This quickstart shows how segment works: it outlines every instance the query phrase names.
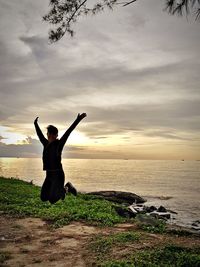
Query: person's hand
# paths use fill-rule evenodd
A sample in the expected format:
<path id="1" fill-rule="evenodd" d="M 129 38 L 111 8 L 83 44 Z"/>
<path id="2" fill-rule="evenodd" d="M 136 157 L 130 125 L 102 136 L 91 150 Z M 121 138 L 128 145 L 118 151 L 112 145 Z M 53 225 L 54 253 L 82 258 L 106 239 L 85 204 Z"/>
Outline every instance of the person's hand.
<path id="1" fill-rule="evenodd" d="M 36 117 L 35 121 L 34 119 L 34 124 L 38 122 L 38 118 L 40 117 Z"/>
<path id="2" fill-rule="evenodd" d="M 81 115 L 79 112 L 77 118 L 81 120 L 87 116 L 87 114 L 86 113 L 82 113 Z"/>

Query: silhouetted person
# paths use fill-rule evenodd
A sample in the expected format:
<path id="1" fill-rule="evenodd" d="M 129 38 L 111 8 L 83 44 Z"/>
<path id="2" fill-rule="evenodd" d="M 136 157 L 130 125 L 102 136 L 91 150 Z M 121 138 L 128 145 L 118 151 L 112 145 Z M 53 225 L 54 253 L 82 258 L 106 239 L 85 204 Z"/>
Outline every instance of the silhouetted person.
<path id="1" fill-rule="evenodd" d="M 78 114 L 76 119 L 60 139 L 57 139 L 58 135 L 58 129 L 54 126 L 50 124 L 47 128 L 47 140 L 44 136 L 38 124 L 38 117 L 34 120 L 35 129 L 40 141 L 43 145 L 43 168 L 46 172 L 46 177 L 41 190 L 41 201 L 50 201 L 51 204 L 56 203 L 60 199 L 64 200 L 66 192 L 69 192 L 77 196 L 77 191 L 69 181 L 64 187 L 65 177 L 61 161 L 61 156 L 63 148 L 69 136 L 82 119 L 86 117 L 86 113 Z"/>

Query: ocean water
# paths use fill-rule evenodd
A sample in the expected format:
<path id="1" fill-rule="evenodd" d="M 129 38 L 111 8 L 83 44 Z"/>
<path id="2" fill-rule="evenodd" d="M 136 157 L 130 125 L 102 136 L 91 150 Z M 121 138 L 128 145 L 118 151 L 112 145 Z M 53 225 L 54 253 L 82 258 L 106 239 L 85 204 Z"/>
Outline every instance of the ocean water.
<path id="1" fill-rule="evenodd" d="M 62 163 L 65 173 L 66 182 L 71 181 L 76 187 L 80 191 L 88 192 L 102 190 L 116 190 L 132 192 L 144 197 L 147 201 L 147 205 L 163 206 L 178 213 L 175 218 L 171 220 L 171 223 L 175 223 L 179 225 L 190 226 L 195 221 L 200 219 L 200 161 L 193 161 L 137 160 L 86 159 L 63 159 Z M 0 175 L 7 177 L 16 177 L 28 181 L 33 180 L 33 184 L 42 185 L 46 173 L 42 169 L 42 163 L 41 159 L 31 158 L 0 158 Z"/>

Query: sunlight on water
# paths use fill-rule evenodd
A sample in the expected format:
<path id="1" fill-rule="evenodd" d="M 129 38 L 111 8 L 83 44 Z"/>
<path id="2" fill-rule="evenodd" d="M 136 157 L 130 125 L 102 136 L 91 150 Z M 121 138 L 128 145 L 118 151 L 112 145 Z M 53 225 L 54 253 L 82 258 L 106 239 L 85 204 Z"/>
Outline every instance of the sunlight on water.
<path id="1" fill-rule="evenodd" d="M 200 189 L 200 161 L 179 161 L 123 160 L 77 159 L 63 159 L 63 167 L 65 171 L 66 181 L 70 181 L 76 186 L 79 191 L 116 190 L 133 192 L 146 198 L 149 204 L 163 205 L 168 208 L 177 211 L 179 214 L 177 220 L 181 225 L 199 219 L 199 213 L 200 199 L 199 195 Z M 32 181 L 38 185 L 42 185 L 46 173 L 42 169 L 42 163 L 41 159 L 6 158 L 0 158 L 0 175 L 8 177 L 16 177 L 28 181 Z"/>

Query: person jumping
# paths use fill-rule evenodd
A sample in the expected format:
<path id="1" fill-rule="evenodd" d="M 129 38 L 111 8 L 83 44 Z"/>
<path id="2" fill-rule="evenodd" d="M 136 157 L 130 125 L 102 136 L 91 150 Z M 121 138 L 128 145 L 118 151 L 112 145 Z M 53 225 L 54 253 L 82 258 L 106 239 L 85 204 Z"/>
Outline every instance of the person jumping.
<path id="1" fill-rule="evenodd" d="M 35 128 L 39 139 L 43 146 L 43 170 L 46 171 L 46 177 L 41 189 L 41 194 L 40 196 L 42 201 L 48 201 L 52 204 L 56 203 L 60 199 L 64 200 L 66 193 L 70 192 L 71 193 L 76 196 L 77 195 L 77 191 L 73 185 L 69 182 L 64 186 L 65 179 L 65 175 L 62 167 L 61 158 L 63 148 L 68 138 L 71 133 L 80 122 L 83 119 L 87 116 L 86 113 L 78 114 L 76 120 L 72 124 L 66 131 L 60 139 L 57 139 L 58 135 L 58 129 L 54 126 L 50 124 L 47 128 L 47 140 L 44 136 L 38 124 L 38 116 L 34 121 Z"/>

